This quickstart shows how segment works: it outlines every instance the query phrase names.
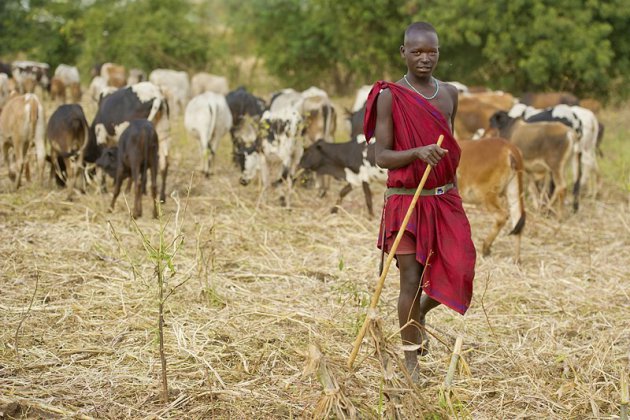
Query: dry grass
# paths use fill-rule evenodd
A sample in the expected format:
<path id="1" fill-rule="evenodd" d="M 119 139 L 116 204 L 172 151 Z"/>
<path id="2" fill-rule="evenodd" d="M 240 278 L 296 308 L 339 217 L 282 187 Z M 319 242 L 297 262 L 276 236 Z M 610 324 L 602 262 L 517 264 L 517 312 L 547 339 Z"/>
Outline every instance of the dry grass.
<path id="1" fill-rule="evenodd" d="M 440 307 L 429 315 L 433 351 L 421 364 L 426 383 L 419 390 L 409 387 L 391 356 L 401 355 L 396 316 L 397 270 L 392 269 L 379 306 L 383 336 L 365 339 L 353 372 L 344 367 L 377 277 L 379 254 L 375 247 L 378 222 L 367 218 L 360 191 L 351 193 L 338 216 L 329 214 L 338 183 L 327 199 L 316 199 L 314 191 L 298 190 L 291 211 L 278 207 L 275 191 L 260 199 L 258 186 L 240 187 L 237 170 L 230 163 L 228 139 L 222 143 L 213 178 L 192 178 L 190 197 L 186 198 L 192 170 L 199 167 L 198 146 L 187 141 L 178 119 L 168 188 L 188 211 L 176 218 L 176 201 L 172 196 L 164 207 L 167 237 L 172 239 L 180 229 L 185 238 L 168 281 L 171 287 L 186 281 L 167 301 L 165 338 L 171 394 L 169 406 L 159 403 L 160 369 L 157 340 L 157 304 L 153 269 L 120 199 L 115 213 L 106 213 L 109 195 L 87 194 L 69 203 L 64 192 L 46 190 L 30 183 L 17 193 L 10 192 L 4 166 L 0 167 L 0 366 L 0 415 L 41 417 L 158 418 L 269 418 L 313 417 L 329 401 L 346 401 L 363 419 L 390 416 L 439 418 L 460 416 L 481 419 L 512 418 L 617 418 L 619 411 L 621 374 L 628 365 L 630 342 L 630 218 L 618 186 L 605 185 L 600 201 L 586 200 L 579 213 L 559 222 L 530 212 L 524 234 L 521 267 L 511 264 L 512 242 L 505 234 L 498 238 L 491 258 L 478 257 L 473 304 L 465 317 Z M 456 375 L 448 402 L 441 391 L 453 344 L 457 335 L 464 336 L 463 358 L 468 369 Z M 309 357 L 309 343 L 320 347 L 326 368 L 342 394 L 324 394 Z M 480 210 L 468 208 L 477 244 L 491 222 Z M 145 216 L 137 223 L 156 241 L 159 224 Z M 384 187 L 375 185 L 375 197 L 379 197 Z M 391 365 L 381 366 L 385 356 Z"/>

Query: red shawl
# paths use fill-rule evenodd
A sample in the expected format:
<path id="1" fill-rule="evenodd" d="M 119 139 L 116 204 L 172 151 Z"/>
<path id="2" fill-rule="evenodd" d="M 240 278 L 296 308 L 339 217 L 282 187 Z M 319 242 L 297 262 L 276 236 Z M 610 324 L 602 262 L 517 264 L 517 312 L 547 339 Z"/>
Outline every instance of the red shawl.
<path id="1" fill-rule="evenodd" d="M 442 195 L 420 197 L 406 228 L 416 239 L 416 259 L 425 266 L 423 289 L 430 297 L 463 315 L 471 303 L 476 253 L 472 242 L 469 222 L 462 206 L 462 200 L 455 188 Z M 374 137 L 377 109 L 377 98 L 382 89 L 389 88 L 392 96 L 392 116 L 394 128 L 394 150 L 404 150 L 436 143 L 440 134 L 444 135 L 442 147 L 449 151 L 431 171 L 424 188 L 431 189 L 456 181 L 456 172 L 460 157 L 460 148 L 451 133 L 447 121 L 441 113 L 426 100 L 416 93 L 397 84 L 379 81 L 373 87 L 368 97 L 364 122 L 364 132 L 368 139 Z M 395 236 L 401 225 L 412 199 L 413 195 L 393 195 L 386 202 L 377 247 L 382 248 L 383 227 L 387 238 Z M 389 170 L 387 187 L 417 188 L 427 164 L 417 159 L 405 167 Z"/>

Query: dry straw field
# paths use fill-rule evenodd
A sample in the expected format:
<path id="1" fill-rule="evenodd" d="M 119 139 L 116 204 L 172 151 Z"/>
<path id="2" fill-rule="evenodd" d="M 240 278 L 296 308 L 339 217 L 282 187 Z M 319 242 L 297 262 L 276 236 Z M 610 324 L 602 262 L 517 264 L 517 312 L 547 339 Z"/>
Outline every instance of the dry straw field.
<path id="1" fill-rule="evenodd" d="M 167 203 L 160 222 L 151 219 L 149 198 L 144 199 L 145 216 L 133 225 L 121 198 L 114 213 L 106 212 L 110 196 L 91 192 L 68 202 L 65 192 L 32 184 L 11 193 L 5 167 L 0 168 L 0 418 L 343 418 L 533 418 L 619 418 L 622 377 L 628 375 L 630 340 L 630 210 L 628 203 L 630 160 L 630 110 L 606 110 L 601 117 L 607 128 L 602 162 L 604 179 L 600 197 L 584 199 L 581 210 L 560 220 L 530 211 L 523 237 L 521 267 L 511 263 L 512 241 L 503 231 L 490 257 L 478 256 L 473 304 L 464 318 L 443 307 L 430 313 L 431 353 L 421 361 L 423 385 L 410 385 L 398 368 L 402 354 L 397 329 L 397 269 L 391 269 L 378 310 L 380 330 L 373 330 L 364 342 L 353 372 L 345 365 L 376 280 L 379 254 L 375 246 L 378 222 L 368 218 L 360 191 L 351 192 L 338 215 L 328 213 L 340 184 L 335 183 L 329 196 L 320 200 L 313 190 L 298 189 L 290 211 L 278 205 L 276 191 L 261 197 L 259 185 L 239 186 L 237 169 L 231 164 L 229 138 L 223 140 L 212 178 L 206 179 L 193 171 L 201 165 L 197 145 L 187 141 L 180 118 L 175 120 Z M 162 225 L 165 244 L 178 247 L 166 272 L 167 290 L 173 291 L 166 301 L 164 338 L 170 396 L 167 404 L 160 401 L 161 373 L 158 341 L 158 302 L 155 264 L 143 243 L 143 235 L 156 247 Z M 463 337 L 462 361 L 448 393 L 442 387 L 457 336 Z M 477 245 L 491 223 L 481 209 L 467 207 Z M 380 197 L 384 187 L 374 185 L 375 197 Z M 330 381 L 326 390 L 319 379 Z"/>

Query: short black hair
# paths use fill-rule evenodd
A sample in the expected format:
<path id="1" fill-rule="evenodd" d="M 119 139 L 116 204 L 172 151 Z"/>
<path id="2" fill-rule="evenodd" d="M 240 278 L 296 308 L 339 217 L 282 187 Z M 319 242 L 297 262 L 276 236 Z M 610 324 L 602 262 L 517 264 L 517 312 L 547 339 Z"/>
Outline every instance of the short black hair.
<path id="1" fill-rule="evenodd" d="M 403 43 L 411 33 L 420 32 L 424 32 L 435 33 L 437 36 L 437 31 L 430 23 L 426 22 L 414 22 L 407 27 L 404 34 L 404 38 Z"/>

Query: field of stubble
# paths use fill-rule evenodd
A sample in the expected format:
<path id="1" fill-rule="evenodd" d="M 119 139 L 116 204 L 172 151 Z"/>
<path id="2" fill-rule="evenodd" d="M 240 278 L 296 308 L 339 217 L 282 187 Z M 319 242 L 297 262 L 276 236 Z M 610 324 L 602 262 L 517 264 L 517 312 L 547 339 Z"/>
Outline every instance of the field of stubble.
<path id="1" fill-rule="evenodd" d="M 151 220 L 149 198 L 144 197 L 144 217 L 133 225 L 121 194 L 114 213 L 106 212 L 110 197 L 92 192 L 68 201 L 65 192 L 31 183 L 11 193 L 4 165 L 0 167 L 0 417 L 65 418 L 312 418 L 328 403 L 334 417 L 381 418 L 397 414 L 403 418 L 618 418 L 621 376 L 629 374 L 630 326 L 630 209 L 627 200 L 630 181 L 629 110 L 604 112 L 602 119 L 607 127 L 602 164 L 604 181 L 599 198 L 586 198 L 579 212 L 559 220 L 529 211 L 522 243 L 522 266 L 511 263 L 512 241 L 503 231 L 490 257 L 478 256 L 473 304 L 465 317 L 441 307 L 430 313 L 431 353 L 422 361 L 423 387 L 406 384 L 393 359 L 394 377 L 379 363 L 372 338 L 365 341 L 353 372 L 345 364 L 377 278 L 379 253 L 375 247 L 378 223 L 368 218 L 360 191 L 351 192 L 338 215 L 328 213 L 342 184 L 334 183 L 328 196 L 320 200 L 313 190 L 297 189 L 290 211 L 278 205 L 276 191 L 261 197 L 259 185 L 239 186 L 237 169 L 231 163 L 229 138 L 224 138 L 212 177 L 206 179 L 192 172 L 200 166 L 198 146 L 186 140 L 181 117 L 175 119 L 167 199 L 161 221 Z M 162 224 L 166 245 L 183 238 L 167 272 L 168 289 L 175 287 L 165 306 L 165 345 L 170 393 L 168 404 L 160 403 L 160 364 L 157 335 L 157 288 L 155 266 L 143 244 L 142 234 L 156 246 Z M 379 306 L 383 336 L 378 338 L 381 353 L 401 355 L 396 316 L 397 269 L 391 269 Z M 326 394 L 316 375 L 307 367 L 310 344 L 320 347 L 325 367 L 340 387 Z M 463 336 L 463 368 L 456 374 L 449 401 L 441 389 L 456 336 Z M 466 207 L 478 246 L 491 222 L 481 209 Z M 377 215 L 384 186 L 373 185 Z"/>

